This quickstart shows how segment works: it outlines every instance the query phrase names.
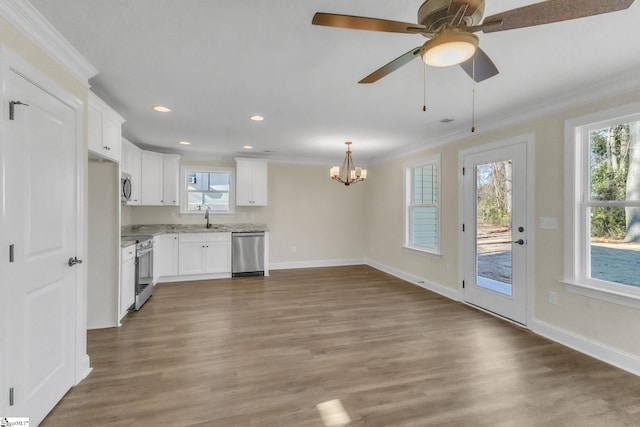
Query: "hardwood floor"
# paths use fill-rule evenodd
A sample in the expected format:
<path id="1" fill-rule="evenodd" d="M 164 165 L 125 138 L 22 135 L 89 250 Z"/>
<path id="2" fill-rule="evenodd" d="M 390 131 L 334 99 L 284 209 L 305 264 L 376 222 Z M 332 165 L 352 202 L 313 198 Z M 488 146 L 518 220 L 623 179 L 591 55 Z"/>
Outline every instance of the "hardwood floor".
<path id="1" fill-rule="evenodd" d="M 518 327 L 365 266 L 273 271 L 271 277 L 162 284 L 158 285 L 151 299 L 140 312 L 130 314 L 121 328 L 89 331 L 87 344 L 94 371 L 82 383 L 70 391 L 41 425 L 45 426 L 324 426 L 316 405 L 338 398 L 351 420 L 350 426 L 611 426 L 640 424 L 640 378 L 554 343 Z"/>

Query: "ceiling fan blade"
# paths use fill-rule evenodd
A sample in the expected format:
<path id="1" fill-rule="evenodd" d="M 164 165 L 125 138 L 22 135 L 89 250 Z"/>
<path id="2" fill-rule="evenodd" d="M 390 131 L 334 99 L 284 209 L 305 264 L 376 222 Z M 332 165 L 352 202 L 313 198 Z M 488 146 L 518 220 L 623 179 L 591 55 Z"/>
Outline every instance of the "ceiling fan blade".
<path id="1" fill-rule="evenodd" d="M 480 5 L 482 4 L 483 0 L 451 0 L 449 8 L 449 13 L 457 13 L 463 5 L 467 5 L 467 9 L 464 13 L 464 16 L 468 16 L 473 14 Z"/>
<path id="2" fill-rule="evenodd" d="M 418 24 L 395 21 L 373 18 L 345 15 L 324 13 L 317 12 L 313 17 L 312 24 L 333 27 L 364 30 L 390 32 L 401 33 L 418 34 L 426 31 L 426 27 Z"/>
<path id="3" fill-rule="evenodd" d="M 386 76 L 409 62 L 415 58 L 419 56 L 420 51 L 420 47 L 417 47 L 395 59 L 372 73 L 364 78 L 357 83 L 364 84 L 373 83 Z"/>
<path id="4" fill-rule="evenodd" d="M 470 59 L 460 64 L 466 73 L 477 82 L 483 81 L 498 74 L 499 72 L 495 65 L 485 52 L 481 49 L 477 48 L 475 55 Z M 475 71 L 474 68 L 474 58 L 475 60 Z"/>
<path id="5" fill-rule="evenodd" d="M 635 0 L 548 0 L 486 17 L 482 25 L 467 28 L 471 31 L 482 31 L 486 33 L 533 26 L 575 19 L 612 12 L 627 9 Z"/>

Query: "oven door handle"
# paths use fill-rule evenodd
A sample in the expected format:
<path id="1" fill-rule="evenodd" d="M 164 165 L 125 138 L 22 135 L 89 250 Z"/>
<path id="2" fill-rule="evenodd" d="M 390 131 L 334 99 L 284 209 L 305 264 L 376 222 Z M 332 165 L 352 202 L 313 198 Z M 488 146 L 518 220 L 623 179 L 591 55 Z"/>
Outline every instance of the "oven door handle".
<path id="1" fill-rule="evenodd" d="M 139 258 L 153 251 L 153 247 L 152 247 L 150 248 L 149 248 L 138 250 L 136 256 Z"/>

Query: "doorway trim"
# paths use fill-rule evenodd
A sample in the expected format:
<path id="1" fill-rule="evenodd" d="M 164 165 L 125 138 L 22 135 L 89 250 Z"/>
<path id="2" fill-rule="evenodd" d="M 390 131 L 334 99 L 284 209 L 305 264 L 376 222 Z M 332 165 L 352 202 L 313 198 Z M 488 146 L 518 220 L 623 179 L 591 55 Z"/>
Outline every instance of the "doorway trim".
<path id="1" fill-rule="evenodd" d="M 536 232 L 535 185 L 535 133 L 529 133 L 463 149 L 458 151 L 458 292 L 460 296 L 460 301 L 469 306 L 486 312 L 507 321 L 526 327 L 531 324 L 535 318 L 534 314 L 535 302 L 535 236 Z M 526 307 L 526 324 L 522 325 L 499 315 L 466 302 L 464 296 L 463 282 L 464 274 L 464 234 L 462 226 L 464 222 L 464 183 L 462 171 L 465 156 L 491 150 L 498 149 L 520 143 L 524 143 L 526 147 L 526 164 L 527 170 L 526 185 L 527 189 L 526 206 L 526 228 L 531 231 L 527 235 L 527 242 L 525 246 L 527 271 L 525 276 L 527 296 Z"/>

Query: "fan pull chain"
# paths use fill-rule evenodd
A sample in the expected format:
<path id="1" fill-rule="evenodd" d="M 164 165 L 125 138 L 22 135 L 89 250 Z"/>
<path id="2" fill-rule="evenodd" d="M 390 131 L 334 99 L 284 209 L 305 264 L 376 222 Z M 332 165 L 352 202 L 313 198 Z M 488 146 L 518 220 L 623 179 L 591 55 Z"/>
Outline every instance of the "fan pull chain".
<path id="1" fill-rule="evenodd" d="M 423 83 L 424 88 L 423 99 L 423 112 L 426 112 L 426 98 L 427 96 L 426 91 L 427 93 L 426 84 L 426 72 L 427 66 L 425 62 L 424 66 L 424 70 L 423 75 L 424 76 Z"/>
<path id="2" fill-rule="evenodd" d="M 475 131 L 475 89 L 476 85 L 475 76 L 475 54 L 472 61 L 472 121 L 471 132 L 474 133 Z"/>

